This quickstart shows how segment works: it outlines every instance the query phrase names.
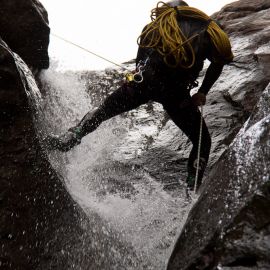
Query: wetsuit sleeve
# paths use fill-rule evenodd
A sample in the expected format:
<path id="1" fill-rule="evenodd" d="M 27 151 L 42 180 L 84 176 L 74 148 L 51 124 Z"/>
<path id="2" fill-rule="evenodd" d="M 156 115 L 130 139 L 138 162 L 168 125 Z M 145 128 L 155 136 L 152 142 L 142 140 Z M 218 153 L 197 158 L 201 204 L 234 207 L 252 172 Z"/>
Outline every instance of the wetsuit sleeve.
<path id="1" fill-rule="evenodd" d="M 221 74 L 224 66 L 226 63 L 226 61 L 220 57 L 216 49 L 212 43 L 210 38 L 207 33 L 205 37 L 204 45 L 207 49 L 206 58 L 211 62 L 207 70 L 201 86 L 199 89 L 199 92 L 203 93 L 206 95 L 210 90 L 216 81 L 217 81 Z"/>
<path id="2" fill-rule="evenodd" d="M 221 63 L 212 62 L 208 68 L 205 75 L 204 79 L 201 86 L 199 90 L 199 92 L 204 93 L 206 96 L 207 94 L 213 85 L 217 80 L 221 74 L 222 71 L 225 64 Z"/>

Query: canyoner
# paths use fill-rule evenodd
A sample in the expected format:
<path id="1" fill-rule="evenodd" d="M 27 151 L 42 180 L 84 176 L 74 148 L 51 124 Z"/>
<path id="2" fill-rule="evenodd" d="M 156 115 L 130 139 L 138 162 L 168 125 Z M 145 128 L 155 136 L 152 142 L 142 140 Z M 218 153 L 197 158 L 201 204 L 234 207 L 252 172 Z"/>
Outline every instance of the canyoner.
<path id="1" fill-rule="evenodd" d="M 189 6 L 183 1 L 172 1 L 165 3 L 159 1 L 151 13 L 151 22 L 145 26 L 138 40 L 138 51 L 136 59 L 136 72 L 126 74 L 127 79 L 123 84 L 104 100 L 102 104 L 96 109 L 87 113 L 77 125 L 68 129 L 66 133 L 59 135 L 49 135 L 46 140 L 50 149 L 54 150 L 67 151 L 80 143 L 82 138 L 97 128 L 102 122 L 122 113 L 129 111 L 151 101 L 160 103 L 173 121 L 185 134 L 190 140 L 193 146 L 189 156 L 187 167 L 188 175 L 186 181 L 188 188 L 194 189 L 195 183 L 198 188 L 201 184 L 204 172 L 208 161 L 211 145 L 211 139 L 208 129 L 198 107 L 205 105 L 207 94 L 219 77 L 225 64 L 230 63 L 233 59 L 230 42 L 227 35 L 216 22 L 200 10 Z M 206 59 L 211 61 L 197 93 L 191 96 L 190 90 L 198 85 L 197 79 Z"/>

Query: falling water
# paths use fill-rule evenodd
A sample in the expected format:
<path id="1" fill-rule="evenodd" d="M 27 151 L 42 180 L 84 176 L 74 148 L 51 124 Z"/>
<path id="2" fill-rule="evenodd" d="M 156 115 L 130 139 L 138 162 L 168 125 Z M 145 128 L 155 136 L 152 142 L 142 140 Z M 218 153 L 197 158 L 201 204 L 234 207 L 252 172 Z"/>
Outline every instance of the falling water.
<path id="1" fill-rule="evenodd" d="M 40 104 L 41 106 L 41 94 L 30 69 L 29 68 L 21 58 L 21 57 L 11 50 L 10 49 L 6 43 L 2 40 L 1 41 L 0 46 L 4 48 L 4 50 L 9 52 L 12 56 L 15 62 L 16 67 L 18 71 L 24 88 L 30 103 L 30 104 L 36 112 L 41 109 Z"/>
<path id="2" fill-rule="evenodd" d="M 35 109 L 41 109 L 40 104 L 41 106 L 41 94 L 31 71 L 27 65 L 25 63 L 16 53 L 12 52 L 15 62 L 18 71 L 25 90 L 28 98 L 31 104 L 31 105 L 35 107 Z"/>
<path id="3" fill-rule="evenodd" d="M 176 134 L 183 136 L 171 121 L 166 121 L 162 108 L 157 104 L 143 106 L 126 114 L 115 117 L 105 122 L 94 132 L 83 138 L 82 143 L 67 153 L 62 153 L 58 151 L 50 151 L 49 157 L 52 164 L 58 173 L 62 175 L 65 180 L 68 191 L 91 219 L 92 212 L 99 215 L 105 223 L 112 228 L 128 243 L 132 246 L 137 254 L 145 262 L 138 269 L 163 269 L 169 256 L 177 235 L 181 229 L 187 213 L 190 208 L 191 204 L 186 198 L 184 185 L 185 161 L 181 155 L 175 150 L 177 143 L 174 138 Z M 61 134 L 80 120 L 86 112 L 93 109 L 97 105 L 93 100 L 93 91 L 103 99 L 102 88 L 113 89 L 110 80 L 113 79 L 104 72 L 88 76 L 90 81 L 86 80 L 77 72 L 57 72 L 54 65 L 48 70 L 43 72 L 41 78 L 46 94 L 42 102 L 42 118 L 38 125 L 47 133 Z M 172 185 L 170 189 L 165 187 L 168 183 L 180 180 L 180 184 Z"/>

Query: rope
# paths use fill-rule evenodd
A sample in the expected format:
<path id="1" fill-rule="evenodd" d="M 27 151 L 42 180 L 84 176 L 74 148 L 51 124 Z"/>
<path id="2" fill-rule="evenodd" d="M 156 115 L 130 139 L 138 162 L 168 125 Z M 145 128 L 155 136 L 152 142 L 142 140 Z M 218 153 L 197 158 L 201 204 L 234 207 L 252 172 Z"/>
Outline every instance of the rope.
<path id="1" fill-rule="evenodd" d="M 114 62 L 113 61 L 106 58 L 87 49 L 77 44 L 53 33 L 50 34 L 66 42 L 67 43 L 71 44 L 72 45 L 81 49 L 82 50 L 86 51 L 86 52 L 91 54 L 110 63 L 119 67 L 129 72 L 130 72 L 130 70 L 119 64 Z"/>
<path id="2" fill-rule="evenodd" d="M 200 125 L 199 140 L 198 145 L 197 160 L 196 169 L 195 182 L 194 191 L 196 194 L 197 190 L 198 180 L 200 165 L 200 155 L 201 149 L 202 135 L 203 119 L 203 106 L 201 106 L 201 112 Z"/>
<path id="3" fill-rule="evenodd" d="M 146 28 L 138 38 L 137 42 L 139 46 L 146 48 L 155 48 L 163 57 L 164 61 L 168 66 L 173 67 L 191 68 L 194 64 L 195 60 L 195 54 L 192 46 L 189 41 L 195 37 L 188 39 L 186 37 L 179 26 L 178 21 L 178 17 L 198 19 L 205 22 L 210 21 L 206 30 L 210 37 L 214 46 L 217 51 L 217 55 L 215 55 L 215 61 L 223 61 L 230 62 L 233 58 L 230 41 L 226 33 L 207 15 L 198 9 L 186 6 L 182 6 L 172 7 L 163 2 L 158 2 L 157 6 L 151 11 L 151 18 L 152 22 L 148 24 Z"/>

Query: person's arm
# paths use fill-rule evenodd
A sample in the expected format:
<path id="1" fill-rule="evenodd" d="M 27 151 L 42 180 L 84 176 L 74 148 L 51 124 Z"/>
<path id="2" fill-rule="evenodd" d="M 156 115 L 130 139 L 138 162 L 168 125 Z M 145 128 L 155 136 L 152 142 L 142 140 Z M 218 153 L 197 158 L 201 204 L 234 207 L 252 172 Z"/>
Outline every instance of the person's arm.
<path id="1" fill-rule="evenodd" d="M 225 64 L 227 64 L 233 60 L 233 54 L 231 48 L 230 42 L 228 39 L 225 43 L 226 47 L 218 48 L 214 44 L 210 35 L 205 31 L 205 37 L 203 45 L 206 50 L 206 57 L 211 63 L 207 70 L 201 86 L 198 91 L 198 93 L 192 96 L 193 102 L 196 106 L 204 105 L 206 101 L 206 96 L 214 84 L 220 76 L 222 71 Z M 221 37 L 226 41 L 227 37 L 223 30 L 219 29 Z"/>
<path id="2" fill-rule="evenodd" d="M 208 68 L 205 75 L 204 79 L 201 86 L 198 91 L 198 92 L 202 93 L 206 95 L 220 76 L 223 69 L 224 65 L 223 63 L 218 63 L 212 62 Z"/>
<path id="3" fill-rule="evenodd" d="M 208 68 L 207 70 L 204 78 L 202 84 L 197 93 L 192 96 L 192 100 L 194 105 L 198 106 L 205 105 L 206 101 L 206 96 L 209 91 L 220 76 L 223 69 L 224 65 L 223 63 L 218 63 L 212 62 Z"/>

